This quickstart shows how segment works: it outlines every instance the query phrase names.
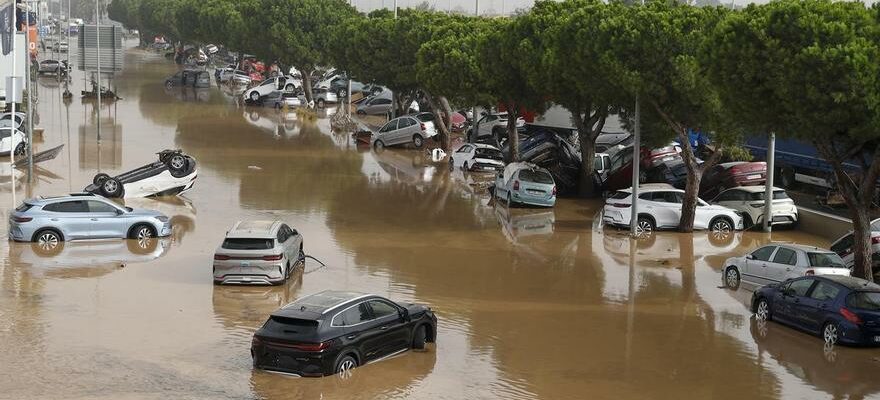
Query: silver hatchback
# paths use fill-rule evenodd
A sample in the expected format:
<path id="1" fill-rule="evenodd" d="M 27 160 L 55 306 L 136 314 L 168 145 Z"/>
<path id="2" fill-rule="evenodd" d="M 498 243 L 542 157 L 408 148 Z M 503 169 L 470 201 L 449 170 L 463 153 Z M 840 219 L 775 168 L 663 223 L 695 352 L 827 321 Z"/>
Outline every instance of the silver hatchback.
<path id="1" fill-rule="evenodd" d="M 381 151 L 384 147 L 411 143 L 417 148 L 421 148 L 424 144 L 424 140 L 437 134 L 432 123 L 427 123 L 420 120 L 416 116 L 408 115 L 393 119 L 387 123 L 374 134 L 372 139 L 373 147 L 377 150 Z"/>
<path id="2" fill-rule="evenodd" d="M 304 258 L 302 235 L 281 221 L 256 221 L 237 221 L 228 232 L 224 240 L 215 252 L 213 262 L 213 278 L 215 284 L 247 284 L 264 285 L 281 284 L 289 277 L 291 272 Z"/>
<path id="3" fill-rule="evenodd" d="M 172 227 L 168 217 L 158 211 L 124 208 L 101 196 L 88 193 L 76 193 L 68 196 L 50 197 L 41 197 L 24 201 L 9 217 L 9 237 L 16 241 L 33 241 L 45 246 L 55 246 L 60 241 L 82 239 L 128 238 L 139 239 L 170 235 Z"/>

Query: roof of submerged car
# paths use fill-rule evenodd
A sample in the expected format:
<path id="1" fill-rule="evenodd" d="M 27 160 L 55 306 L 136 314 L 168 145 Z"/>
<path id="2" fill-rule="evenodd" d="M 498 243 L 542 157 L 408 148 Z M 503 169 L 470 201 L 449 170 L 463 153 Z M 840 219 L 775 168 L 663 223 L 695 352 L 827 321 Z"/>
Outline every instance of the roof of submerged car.
<path id="1" fill-rule="evenodd" d="M 880 285 L 875 284 L 863 279 L 851 276 L 837 275 L 818 275 L 819 278 L 829 280 L 854 290 L 861 290 L 880 291 Z"/>
<path id="2" fill-rule="evenodd" d="M 275 220 L 244 220 L 236 222 L 226 235 L 227 238 L 274 238 L 275 234 L 274 233 L 281 224 L 281 221 Z"/>
<path id="3" fill-rule="evenodd" d="M 318 319 L 328 312 L 333 310 L 354 300 L 372 296 L 361 292 L 327 290 L 298 299 L 286 305 L 273 313 L 273 315 L 293 318 L 308 319 Z"/>

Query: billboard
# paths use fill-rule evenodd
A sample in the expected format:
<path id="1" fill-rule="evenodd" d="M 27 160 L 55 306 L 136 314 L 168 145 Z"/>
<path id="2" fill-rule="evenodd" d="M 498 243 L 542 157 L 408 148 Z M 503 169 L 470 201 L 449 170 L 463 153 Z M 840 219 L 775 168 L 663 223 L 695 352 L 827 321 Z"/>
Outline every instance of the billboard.
<path id="1" fill-rule="evenodd" d="M 77 39 L 79 51 L 78 64 L 78 69 L 84 71 L 97 71 L 98 63 L 98 39 L 100 39 L 100 60 L 101 72 L 117 72 L 121 71 L 123 67 L 124 53 L 122 47 L 122 42 L 123 36 L 121 27 L 117 26 L 103 25 L 99 26 L 93 25 L 81 25 L 79 34 Z M 100 31 L 100 38 L 98 35 Z"/>

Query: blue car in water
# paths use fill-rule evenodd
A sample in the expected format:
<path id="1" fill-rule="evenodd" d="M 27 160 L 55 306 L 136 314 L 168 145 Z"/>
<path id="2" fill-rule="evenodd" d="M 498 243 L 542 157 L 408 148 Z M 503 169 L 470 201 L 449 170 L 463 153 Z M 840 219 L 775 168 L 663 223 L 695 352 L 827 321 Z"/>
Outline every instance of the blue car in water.
<path id="1" fill-rule="evenodd" d="M 828 344 L 871 345 L 880 345 L 880 286 L 865 280 L 849 276 L 829 275 L 815 275 L 796 278 L 762 287 L 754 292 L 752 298 L 752 310 L 758 320 L 773 320 L 813 334 L 819 334 Z"/>
<path id="2" fill-rule="evenodd" d="M 495 198 L 505 200 L 509 206 L 517 204 L 546 207 L 553 207 L 555 204 L 557 191 L 555 182 L 552 175 L 545 169 L 530 163 L 522 162 L 508 164 L 503 171 L 498 174 L 495 180 L 494 191 Z"/>

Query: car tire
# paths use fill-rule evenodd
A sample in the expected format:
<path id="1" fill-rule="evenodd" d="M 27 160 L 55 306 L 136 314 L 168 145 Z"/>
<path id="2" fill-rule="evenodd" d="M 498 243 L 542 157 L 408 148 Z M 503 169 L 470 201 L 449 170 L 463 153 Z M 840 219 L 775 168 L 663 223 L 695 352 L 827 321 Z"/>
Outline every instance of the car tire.
<path id="1" fill-rule="evenodd" d="M 173 86 L 174 86 L 172 82 L 168 81 L 166 81 L 165 86 L 169 89 L 173 88 Z"/>
<path id="2" fill-rule="evenodd" d="M 425 349 L 425 345 L 427 341 L 427 331 L 425 325 L 419 325 L 415 330 L 412 343 L 412 349 L 421 350 Z"/>
<path id="3" fill-rule="evenodd" d="M 345 355 L 337 362 L 334 371 L 335 374 L 339 374 L 341 377 L 346 378 L 350 375 L 352 370 L 357 367 L 357 360 L 351 355 Z"/>
<path id="4" fill-rule="evenodd" d="M 366 115 L 366 112 L 364 110 L 360 110 L 360 109 L 355 112 L 359 115 Z"/>
<path id="5" fill-rule="evenodd" d="M 454 171 L 454 162 L 452 158 L 450 156 L 449 163 L 449 170 L 450 172 Z"/>
<path id="6" fill-rule="evenodd" d="M 188 162 L 186 157 L 180 154 L 175 154 L 169 158 L 166 165 L 167 165 L 168 169 L 172 171 L 177 172 L 186 171 Z"/>
<path id="7" fill-rule="evenodd" d="M 465 161 L 462 165 L 462 171 L 469 171 L 470 168 L 469 167 L 467 163 L 467 161 Z"/>
<path id="8" fill-rule="evenodd" d="M 752 221 L 751 215 L 747 213 L 744 213 L 742 217 L 743 217 L 743 226 L 744 230 L 748 230 L 754 227 L 754 221 Z"/>
<path id="9" fill-rule="evenodd" d="M 103 173 L 99 173 L 94 176 L 93 180 L 93 184 L 97 186 L 102 186 L 103 182 L 110 178 L 109 174 Z"/>
<path id="10" fill-rule="evenodd" d="M 119 180 L 115 178 L 108 178 L 102 183 L 101 187 L 101 191 L 105 197 L 112 198 L 118 198 L 123 196 L 124 192 L 123 187 Z"/>
<path id="11" fill-rule="evenodd" d="M 255 91 L 252 91 L 249 95 L 250 100 L 255 103 L 260 101 L 260 96 L 259 92 Z"/>
<path id="12" fill-rule="evenodd" d="M 374 148 L 377 153 L 380 153 L 384 151 L 385 149 L 385 145 L 383 141 L 381 140 L 377 140 L 374 144 Z"/>
<path id="13" fill-rule="evenodd" d="M 723 233 L 729 233 L 733 231 L 734 227 L 732 223 L 729 219 L 722 217 L 717 217 L 710 222 L 709 227 L 710 231 L 714 232 Z"/>
<path id="14" fill-rule="evenodd" d="M 316 104 L 318 108 L 324 108 L 325 106 L 325 100 L 321 98 L 317 100 Z"/>
<path id="15" fill-rule="evenodd" d="M 836 345 L 839 340 L 839 328 L 836 323 L 832 322 L 827 322 L 823 327 L 822 332 L 822 336 L 824 340 L 827 345 Z"/>
<path id="16" fill-rule="evenodd" d="M 731 289 L 735 290 L 739 288 L 741 281 L 741 276 L 737 268 L 733 266 L 729 266 L 729 267 L 725 269 L 724 276 L 724 280 L 725 286 Z"/>
<path id="17" fill-rule="evenodd" d="M 26 147 L 24 143 L 22 142 L 21 142 L 15 147 L 14 151 L 14 155 L 22 155 L 26 153 Z"/>
<path id="18" fill-rule="evenodd" d="M 339 89 L 337 92 L 337 96 L 340 98 L 345 98 L 347 94 L 345 89 Z"/>
<path id="19" fill-rule="evenodd" d="M 759 299 L 755 309 L 755 315 L 757 320 L 764 321 L 770 321 L 772 318 L 771 309 L 769 303 L 764 297 L 760 298 Z"/>
<path id="20" fill-rule="evenodd" d="M 291 92 L 295 90 L 295 85 L 293 84 L 287 84 L 285 87 L 285 91 Z"/>
<path id="21" fill-rule="evenodd" d="M 47 257 L 59 254 L 63 248 L 64 244 L 62 235 L 57 231 L 53 229 L 43 229 L 34 234 L 33 241 L 35 245 L 34 247 L 34 251 L 37 255 Z"/>
<path id="22" fill-rule="evenodd" d="M 654 222 L 651 218 L 644 216 L 638 216 L 637 221 L 637 233 L 639 236 L 644 235 L 651 235 L 656 230 L 656 226 Z"/>
<path id="23" fill-rule="evenodd" d="M 413 145 L 418 149 L 422 148 L 424 144 L 424 140 L 421 135 L 417 134 L 413 136 Z"/>
<path id="24" fill-rule="evenodd" d="M 129 239 L 143 240 L 156 237 L 157 235 L 155 228 L 148 224 L 141 223 L 133 226 L 129 231 L 128 235 Z"/>

